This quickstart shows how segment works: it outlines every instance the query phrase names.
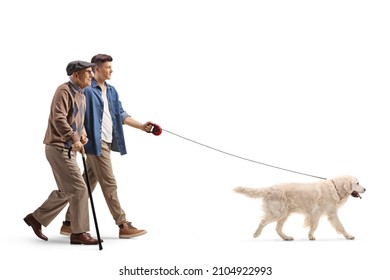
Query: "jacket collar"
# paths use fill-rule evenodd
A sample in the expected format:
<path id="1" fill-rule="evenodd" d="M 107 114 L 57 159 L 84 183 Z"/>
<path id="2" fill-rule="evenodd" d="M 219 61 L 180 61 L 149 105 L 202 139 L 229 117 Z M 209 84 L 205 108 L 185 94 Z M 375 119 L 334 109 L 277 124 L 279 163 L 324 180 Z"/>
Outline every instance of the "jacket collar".
<path id="1" fill-rule="evenodd" d="M 100 87 L 97 82 L 95 78 L 92 78 L 91 86 L 94 88 L 100 88 Z M 104 83 L 107 89 L 111 86 L 105 81 Z"/>

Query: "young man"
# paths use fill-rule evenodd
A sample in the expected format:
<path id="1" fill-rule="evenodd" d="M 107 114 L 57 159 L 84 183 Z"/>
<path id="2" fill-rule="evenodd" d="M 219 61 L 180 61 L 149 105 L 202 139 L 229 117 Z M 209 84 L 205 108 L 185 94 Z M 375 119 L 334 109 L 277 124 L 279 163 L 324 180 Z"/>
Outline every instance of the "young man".
<path id="1" fill-rule="evenodd" d="M 151 132 L 153 125 L 150 121 L 143 124 L 139 122 L 126 113 L 122 106 L 116 89 L 105 81 L 111 79 L 112 71 L 112 57 L 104 54 L 98 54 L 93 57 L 91 62 L 95 64 L 94 70 L 94 78 L 91 85 L 85 89 L 85 93 L 87 104 L 85 119 L 85 126 L 89 141 L 85 146 L 85 150 L 87 154 L 87 170 L 92 191 L 93 191 L 99 182 L 108 207 L 112 216 L 119 228 L 119 238 L 129 238 L 141 235 L 147 232 L 136 228 L 127 220 L 126 215 L 120 204 L 117 191 L 117 184 L 113 172 L 110 155 L 111 150 L 118 152 L 122 155 L 126 154 L 126 149 L 123 128 L 123 123 L 146 132 Z M 61 228 L 60 233 L 64 235 L 69 235 L 71 223 L 69 219 L 73 216 L 72 209 L 68 209 L 65 219 Z"/>
<path id="2" fill-rule="evenodd" d="M 95 245 L 99 243 L 97 239 L 90 237 L 89 231 L 88 192 L 87 187 L 84 181 L 76 160 L 76 152 L 84 153 L 84 145 L 87 141 L 86 132 L 84 128 L 84 115 L 86 106 L 83 91 L 85 87 L 90 85 L 93 77 L 92 67 L 95 64 L 82 61 L 73 61 L 68 64 L 66 70 L 70 80 L 57 88 L 52 101 L 48 125 L 44 140 L 46 157 L 50 164 L 57 184 L 58 190 L 52 191 L 46 201 L 32 213 L 28 214 L 24 219 L 27 225 L 31 226 L 35 234 L 41 239 L 47 241 L 48 239 L 42 232 L 41 225 L 47 227 L 51 222 L 63 209 L 68 203 L 73 215 L 69 218 L 72 226 L 69 230 L 70 234 L 70 244 L 76 244 Z"/>

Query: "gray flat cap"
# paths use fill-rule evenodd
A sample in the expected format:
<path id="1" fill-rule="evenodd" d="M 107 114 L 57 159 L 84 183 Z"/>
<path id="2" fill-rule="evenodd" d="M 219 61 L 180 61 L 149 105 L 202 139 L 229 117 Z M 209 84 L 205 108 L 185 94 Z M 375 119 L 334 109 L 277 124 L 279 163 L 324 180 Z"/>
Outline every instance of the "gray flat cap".
<path id="1" fill-rule="evenodd" d="M 78 61 L 73 61 L 69 63 L 68 64 L 66 68 L 67 75 L 69 76 L 73 73 L 86 68 L 96 66 L 94 65 L 96 64 L 83 61 L 77 60 Z"/>

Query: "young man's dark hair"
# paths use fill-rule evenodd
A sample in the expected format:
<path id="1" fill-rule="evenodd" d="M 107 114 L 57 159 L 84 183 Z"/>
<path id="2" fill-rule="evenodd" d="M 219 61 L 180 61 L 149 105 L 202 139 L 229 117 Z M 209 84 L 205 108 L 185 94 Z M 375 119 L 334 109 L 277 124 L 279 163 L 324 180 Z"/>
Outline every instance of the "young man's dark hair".
<path id="1" fill-rule="evenodd" d="M 106 62 L 112 62 L 113 60 L 113 59 L 110 55 L 102 54 L 98 54 L 92 57 L 94 58 L 91 59 L 91 63 L 95 63 L 98 67 L 101 67 L 102 64 Z"/>

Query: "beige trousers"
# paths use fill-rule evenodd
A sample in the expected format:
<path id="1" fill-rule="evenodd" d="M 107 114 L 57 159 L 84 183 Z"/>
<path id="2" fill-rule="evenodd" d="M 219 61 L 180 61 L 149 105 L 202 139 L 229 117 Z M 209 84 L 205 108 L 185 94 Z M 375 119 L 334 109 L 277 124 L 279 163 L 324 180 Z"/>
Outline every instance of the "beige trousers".
<path id="1" fill-rule="evenodd" d="M 91 189 L 93 191 L 98 183 L 100 184 L 101 188 L 103 194 L 110 212 L 117 225 L 120 225 L 126 222 L 126 215 L 120 204 L 117 191 L 117 184 L 113 172 L 110 154 L 111 154 L 110 144 L 103 141 L 102 144 L 102 155 L 98 156 L 90 154 L 87 155 L 87 167 L 88 177 Z M 66 214 L 66 221 L 71 217 L 71 208 L 69 208 Z"/>
<path id="2" fill-rule="evenodd" d="M 76 160 L 76 152 L 71 152 L 71 158 L 68 157 L 68 150 L 50 145 L 46 145 L 45 149 L 46 157 L 51 166 L 54 177 L 57 184 L 58 190 L 54 190 L 43 204 L 33 212 L 33 215 L 36 220 L 44 226 L 47 227 L 52 221 L 63 209 L 68 204 L 73 215 L 69 217 L 72 227 L 72 233 L 80 233 L 90 231 L 89 224 L 88 191 L 80 170 Z"/>

